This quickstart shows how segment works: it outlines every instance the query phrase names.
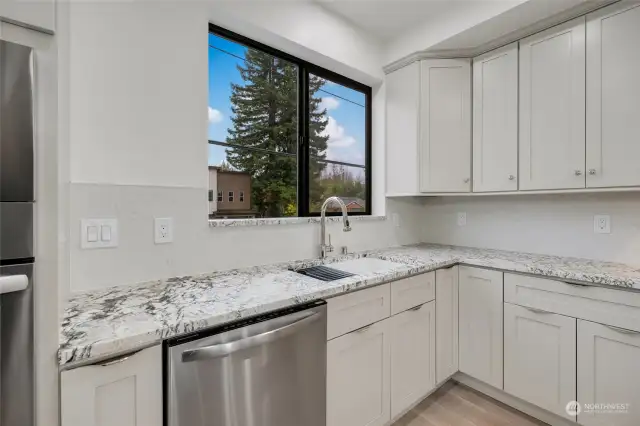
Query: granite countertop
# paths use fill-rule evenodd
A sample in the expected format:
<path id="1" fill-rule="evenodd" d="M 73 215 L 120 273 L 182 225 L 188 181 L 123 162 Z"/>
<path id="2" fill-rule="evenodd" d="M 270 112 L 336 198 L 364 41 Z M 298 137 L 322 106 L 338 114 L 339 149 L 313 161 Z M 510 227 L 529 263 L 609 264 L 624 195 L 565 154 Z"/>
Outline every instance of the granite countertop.
<path id="1" fill-rule="evenodd" d="M 640 268 L 609 262 L 476 248 L 421 244 L 365 252 L 330 258 L 326 263 L 366 257 L 389 261 L 371 264 L 371 269 L 341 280 L 326 282 L 298 274 L 289 270 L 321 263 L 318 259 L 247 268 L 196 276 L 187 276 L 129 286 L 122 286 L 79 294 L 72 297 L 65 310 L 60 332 L 58 357 L 60 365 L 65 367 L 138 349 L 172 337 L 280 308 L 313 300 L 331 297 L 353 290 L 460 263 L 469 265 L 537 275 L 615 288 L 640 290 Z"/>

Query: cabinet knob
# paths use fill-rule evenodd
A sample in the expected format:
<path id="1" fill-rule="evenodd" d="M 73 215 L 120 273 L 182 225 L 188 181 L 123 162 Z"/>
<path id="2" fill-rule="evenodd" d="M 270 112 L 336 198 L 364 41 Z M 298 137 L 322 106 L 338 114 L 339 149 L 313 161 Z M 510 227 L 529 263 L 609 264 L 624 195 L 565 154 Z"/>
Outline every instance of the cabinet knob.
<path id="1" fill-rule="evenodd" d="M 575 172 L 574 172 L 576 176 L 581 176 L 583 172 L 580 170 L 575 170 Z"/>
<path id="2" fill-rule="evenodd" d="M 469 183 L 470 179 L 471 178 L 465 178 L 464 181 L 464 183 Z"/>
<path id="3" fill-rule="evenodd" d="M 509 175 L 508 179 L 511 181 L 515 180 L 515 176 L 513 175 Z"/>
<path id="4" fill-rule="evenodd" d="M 589 175 L 596 175 L 596 169 L 589 169 Z"/>

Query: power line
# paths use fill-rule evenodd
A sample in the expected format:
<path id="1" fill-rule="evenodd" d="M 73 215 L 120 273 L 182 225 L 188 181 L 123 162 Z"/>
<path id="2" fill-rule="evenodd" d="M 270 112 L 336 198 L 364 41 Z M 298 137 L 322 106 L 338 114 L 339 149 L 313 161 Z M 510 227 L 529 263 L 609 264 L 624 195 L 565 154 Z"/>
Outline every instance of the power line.
<path id="1" fill-rule="evenodd" d="M 217 50 L 228 55 L 247 62 L 257 65 L 256 63 L 237 55 L 215 46 L 209 44 L 209 47 Z M 365 108 L 365 106 L 354 101 L 350 100 L 346 98 L 320 88 L 318 91 L 320 91 L 340 99 L 350 103 L 354 104 L 363 108 Z M 279 57 L 278 59 L 282 60 Z"/>

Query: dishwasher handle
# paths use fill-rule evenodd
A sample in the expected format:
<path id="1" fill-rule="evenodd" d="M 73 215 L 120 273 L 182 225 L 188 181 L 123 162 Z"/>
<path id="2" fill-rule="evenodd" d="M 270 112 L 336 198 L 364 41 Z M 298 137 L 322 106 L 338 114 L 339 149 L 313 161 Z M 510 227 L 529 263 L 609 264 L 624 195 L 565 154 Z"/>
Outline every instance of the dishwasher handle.
<path id="1" fill-rule="evenodd" d="M 253 336 L 229 342 L 188 350 L 182 351 L 182 362 L 191 362 L 201 360 L 213 359 L 227 356 L 239 351 L 269 343 L 290 335 L 294 334 L 302 328 L 319 319 L 321 314 L 315 313 L 306 313 L 302 318 L 281 327 Z"/>

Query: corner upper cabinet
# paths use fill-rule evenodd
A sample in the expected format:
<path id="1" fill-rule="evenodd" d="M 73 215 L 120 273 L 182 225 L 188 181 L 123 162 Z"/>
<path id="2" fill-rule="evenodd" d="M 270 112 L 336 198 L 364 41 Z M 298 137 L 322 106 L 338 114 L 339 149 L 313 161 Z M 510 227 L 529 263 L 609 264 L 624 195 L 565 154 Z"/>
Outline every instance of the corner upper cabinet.
<path id="1" fill-rule="evenodd" d="M 469 192 L 471 188 L 471 74 L 470 60 L 465 59 L 432 59 L 420 61 L 420 126 L 418 154 L 419 162 L 419 190 L 424 193 Z"/>
<path id="2" fill-rule="evenodd" d="M 520 41 L 520 79 L 519 190 L 572 189 L 585 188 L 585 17 L 580 17 Z"/>
<path id="3" fill-rule="evenodd" d="M 61 424 L 65 426 L 163 426 L 163 379 L 161 346 L 157 345 L 134 354 L 100 364 L 82 367 L 67 371 L 63 371 L 60 375 L 61 399 Z"/>
<path id="4" fill-rule="evenodd" d="M 473 59 L 473 192 L 514 191 L 518 188 L 518 43 L 514 43 Z"/>
<path id="5" fill-rule="evenodd" d="M 0 21 L 8 22 L 41 30 L 48 32 L 53 33 L 55 29 L 55 0 L 36 0 L 32 1 L 18 0 L 2 0 L 0 3 Z"/>
<path id="6" fill-rule="evenodd" d="M 386 75 L 386 159 L 387 163 L 386 178 L 386 195 L 415 195 L 419 193 L 418 170 L 419 164 L 417 156 L 418 149 L 420 65 L 417 61 L 412 64 Z"/>
<path id="7" fill-rule="evenodd" d="M 599 10 L 587 16 L 587 108 L 586 141 L 587 187 L 615 187 L 640 185 L 640 167 L 637 162 L 640 156 L 640 49 L 637 44 L 640 39 L 640 5 L 622 2 Z"/>

